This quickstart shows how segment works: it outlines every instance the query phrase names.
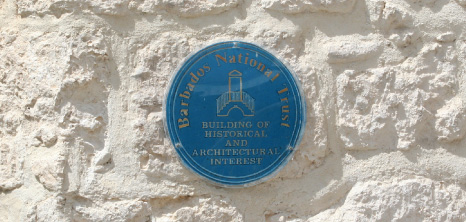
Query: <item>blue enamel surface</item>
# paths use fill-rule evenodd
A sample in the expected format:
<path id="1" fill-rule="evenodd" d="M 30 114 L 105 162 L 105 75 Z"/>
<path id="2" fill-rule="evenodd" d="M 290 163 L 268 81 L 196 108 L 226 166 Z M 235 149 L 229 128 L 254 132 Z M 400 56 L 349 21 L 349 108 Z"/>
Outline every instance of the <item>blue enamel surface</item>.
<path id="1" fill-rule="evenodd" d="M 186 167 L 203 177 L 219 185 L 226 186 L 247 186 L 262 182 L 286 164 L 291 157 L 301 137 L 305 120 L 305 108 L 299 88 L 292 74 L 276 57 L 259 47 L 249 43 L 235 41 L 214 44 L 199 51 L 187 59 L 174 76 L 166 100 L 166 124 L 170 138 L 180 158 Z"/>

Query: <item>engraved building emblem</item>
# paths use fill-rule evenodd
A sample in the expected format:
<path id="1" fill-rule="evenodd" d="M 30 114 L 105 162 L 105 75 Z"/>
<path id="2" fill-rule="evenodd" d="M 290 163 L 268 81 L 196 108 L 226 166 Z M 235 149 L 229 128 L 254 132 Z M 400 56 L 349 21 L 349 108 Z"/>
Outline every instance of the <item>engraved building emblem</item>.
<path id="1" fill-rule="evenodd" d="M 238 109 L 242 112 L 243 116 L 254 116 L 254 99 L 247 93 L 242 91 L 242 73 L 236 70 L 234 70 L 229 73 L 229 81 L 228 79 L 229 90 L 217 98 L 217 116 L 228 116 L 230 112 L 234 109 Z"/>

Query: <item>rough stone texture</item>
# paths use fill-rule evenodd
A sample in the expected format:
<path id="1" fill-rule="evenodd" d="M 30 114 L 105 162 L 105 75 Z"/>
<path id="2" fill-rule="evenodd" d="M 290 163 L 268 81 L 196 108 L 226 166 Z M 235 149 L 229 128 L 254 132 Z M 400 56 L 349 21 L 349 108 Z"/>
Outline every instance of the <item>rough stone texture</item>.
<path id="1" fill-rule="evenodd" d="M 465 192 L 457 185 L 447 185 L 442 182 L 433 181 L 425 178 L 412 178 L 414 179 L 387 181 L 377 181 L 359 182 L 355 184 L 339 208 L 326 210 L 308 221 L 388 221 L 410 221 L 414 220 L 423 221 L 462 221 L 466 216 Z"/>
<path id="2" fill-rule="evenodd" d="M 22 174 L 22 162 L 18 161 L 18 155 L 11 150 L 8 145 L 4 144 L 0 144 L 0 152 L 1 156 L 0 163 L 0 188 L 2 191 L 6 191 L 14 189 L 20 187 L 22 184 L 21 176 Z"/>
<path id="3" fill-rule="evenodd" d="M 356 1 L 354 0 L 261 0 L 261 3 L 264 8 L 274 10 L 285 13 L 293 14 L 305 12 L 315 12 L 319 11 L 339 13 L 351 12 L 352 8 Z"/>
<path id="4" fill-rule="evenodd" d="M 466 221 L 466 214 L 466 74 L 466 0 L 429 0 L 218 0 L 206 1 L 184 0 L 119 0 L 115 1 L 69 0 L 0 0 L 0 221 Z M 163 99 L 174 70 L 190 53 L 210 43 L 232 39 L 254 42 L 275 53 L 297 74 L 307 105 L 307 125 L 302 141 L 294 157 L 278 175 L 266 182 L 252 187 L 237 189 L 215 187 L 196 176 L 181 165 L 164 131 Z"/>
<path id="5" fill-rule="evenodd" d="M 346 63 L 364 60 L 366 60 L 370 57 L 376 56 L 380 50 L 380 45 L 381 41 L 370 37 L 348 35 L 350 36 L 341 36 L 335 37 L 327 43 L 328 47 L 328 63 Z"/>
<path id="6" fill-rule="evenodd" d="M 199 1 L 195 0 L 117 0 L 110 1 L 102 0 L 52 0 L 48 1 L 36 0 L 17 0 L 18 13 L 22 16 L 37 15 L 41 16 L 46 15 L 54 15 L 58 17 L 65 13 L 71 13 L 80 12 L 85 10 L 89 10 L 98 15 L 126 16 L 133 13 L 140 14 L 159 14 L 162 10 L 166 13 L 173 14 L 184 17 L 195 17 L 216 14 L 223 12 L 235 7 L 239 4 L 239 0 L 203 0 Z"/>

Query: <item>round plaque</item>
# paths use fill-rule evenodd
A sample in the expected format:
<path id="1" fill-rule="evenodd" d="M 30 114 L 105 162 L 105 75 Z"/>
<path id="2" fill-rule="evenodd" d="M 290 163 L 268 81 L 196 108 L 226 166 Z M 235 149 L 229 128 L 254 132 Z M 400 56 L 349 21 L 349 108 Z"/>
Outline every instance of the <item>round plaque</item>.
<path id="1" fill-rule="evenodd" d="M 166 126 L 171 140 L 183 164 L 194 172 L 218 185 L 225 186 L 250 186 L 266 180 L 284 166 L 292 156 L 302 135 L 305 121 L 305 106 L 298 84 L 289 69 L 272 54 L 253 44 L 236 41 L 230 41 L 211 45 L 191 55 L 181 66 L 174 76 L 166 97 Z"/>

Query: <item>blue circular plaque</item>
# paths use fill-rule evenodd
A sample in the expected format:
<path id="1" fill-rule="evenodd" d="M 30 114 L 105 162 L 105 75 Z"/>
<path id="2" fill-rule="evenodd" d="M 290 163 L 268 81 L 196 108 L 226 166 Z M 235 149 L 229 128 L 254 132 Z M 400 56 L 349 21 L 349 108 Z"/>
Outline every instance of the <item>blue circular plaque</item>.
<path id="1" fill-rule="evenodd" d="M 211 45 L 191 55 L 182 65 L 174 76 L 166 98 L 166 126 L 171 140 L 183 164 L 199 175 L 221 186 L 250 186 L 266 180 L 284 166 L 292 156 L 302 135 L 305 121 L 305 107 L 299 87 L 294 77 L 288 68 L 272 54 L 253 44 L 236 41 L 230 41 Z"/>

